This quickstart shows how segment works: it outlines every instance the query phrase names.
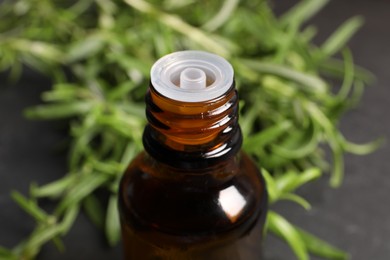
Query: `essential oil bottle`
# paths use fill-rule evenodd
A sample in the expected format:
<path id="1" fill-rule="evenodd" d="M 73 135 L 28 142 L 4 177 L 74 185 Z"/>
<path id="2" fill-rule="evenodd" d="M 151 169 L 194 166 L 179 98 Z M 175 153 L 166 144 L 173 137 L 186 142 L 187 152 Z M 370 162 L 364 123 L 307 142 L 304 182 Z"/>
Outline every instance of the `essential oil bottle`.
<path id="1" fill-rule="evenodd" d="M 144 151 L 139 154 L 128 167 L 120 183 L 119 196 L 119 207 L 125 260 L 159 259 L 180 260 L 220 260 L 227 259 L 257 260 L 261 259 L 261 242 L 267 207 L 267 196 L 265 184 L 260 172 L 250 158 L 241 150 L 242 136 L 238 121 L 238 96 L 236 91 L 232 66 L 224 59 L 216 55 L 200 51 L 181 51 L 164 56 L 155 63 L 151 70 L 151 82 L 146 97 L 146 114 L 148 122 L 143 135 Z"/>

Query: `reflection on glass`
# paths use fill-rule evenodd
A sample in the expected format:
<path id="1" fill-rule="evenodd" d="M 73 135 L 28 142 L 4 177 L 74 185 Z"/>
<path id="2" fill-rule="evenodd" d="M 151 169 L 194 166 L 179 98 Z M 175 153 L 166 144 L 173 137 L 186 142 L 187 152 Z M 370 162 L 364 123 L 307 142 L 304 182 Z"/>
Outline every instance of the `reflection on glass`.
<path id="1" fill-rule="evenodd" d="M 243 208 L 245 207 L 246 203 L 245 199 L 244 198 L 234 186 L 232 186 L 220 191 L 218 200 L 227 217 L 232 221 L 230 222 L 235 222 Z"/>

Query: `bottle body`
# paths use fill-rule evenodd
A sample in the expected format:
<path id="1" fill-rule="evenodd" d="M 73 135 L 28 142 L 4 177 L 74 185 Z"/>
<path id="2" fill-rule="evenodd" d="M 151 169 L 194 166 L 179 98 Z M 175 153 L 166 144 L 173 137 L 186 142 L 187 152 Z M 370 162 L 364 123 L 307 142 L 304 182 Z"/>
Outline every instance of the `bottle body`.
<path id="1" fill-rule="evenodd" d="M 205 169 L 189 170 L 180 170 L 161 164 L 144 152 L 135 159 L 126 172 L 121 183 L 119 204 L 122 227 L 123 246 L 126 260 L 135 259 L 227 259 L 261 259 L 261 249 L 260 245 L 267 206 L 267 198 L 264 182 L 259 172 L 250 158 L 244 153 L 239 153 L 230 160 L 212 166 Z"/>

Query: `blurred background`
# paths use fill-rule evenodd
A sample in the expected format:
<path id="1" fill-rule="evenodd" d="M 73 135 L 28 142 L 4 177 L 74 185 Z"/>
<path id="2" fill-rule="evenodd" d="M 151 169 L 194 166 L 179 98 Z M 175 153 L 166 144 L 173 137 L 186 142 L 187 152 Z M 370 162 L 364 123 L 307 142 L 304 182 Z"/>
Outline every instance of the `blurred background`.
<path id="1" fill-rule="evenodd" d="M 312 203 L 312 210 L 306 211 L 296 205 L 288 203 L 279 203 L 273 206 L 292 222 L 351 254 L 352 259 L 361 260 L 373 259 L 384 260 L 390 259 L 390 177 L 388 176 L 390 168 L 390 147 L 386 145 L 373 153 L 365 156 L 346 155 L 345 168 L 345 180 L 340 188 L 333 189 L 328 186 L 328 178 L 323 178 L 310 185 L 304 187 L 298 191 Z M 26 194 L 32 181 L 43 184 L 61 177 L 67 170 L 66 154 L 61 145 L 66 137 L 62 122 L 31 121 L 24 118 L 22 112 L 25 108 L 41 103 L 40 96 L 41 92 L 50 88 L 50 80 L 37 73 L 27 70 L 16 84 L 11 86 L 7 81 L 7 75 L 0 74 L 0 245 L 11 247 L 29 234 L 34 225 L 34 221 L 17 207 L 8 194 L 13 190 L 18 190 Z M 390 122 L 388 114 L 390 101 L 390 74 L 387 70 L 390 66 L 390 0 L 339 0 L 330 2 L 310 23 L 317 25 L 320 33 L 314 41 L 320 43 L 347 18 L 356 15 L 363 15 L 366 23 L 349 44 L 355 59 L 355 63 L 366 68 L 375 74 L 377 78 L 376 82 L 367 88 L 360 105 L 345 116 L 341 123 L 342 132 L 351 140 L 359 143 L 369 141 L 376 137 L 385 136 L 389 141 L 390 135 Z M 120 247 L 111 248 L 107 246 L 103 236 L 85 217 L 81 217 L 65 239 L 66 250 L 62 255 L 51 245 L 46 246 L 38 259 L 120 259 L 121 255 Z M 288 246 L 269 235 L 264 244 L 266 260 L 287 260 L 295 258 Z M 273 7 L 276 13 L 281 13 L 297 1 L 274 1 Z"/>

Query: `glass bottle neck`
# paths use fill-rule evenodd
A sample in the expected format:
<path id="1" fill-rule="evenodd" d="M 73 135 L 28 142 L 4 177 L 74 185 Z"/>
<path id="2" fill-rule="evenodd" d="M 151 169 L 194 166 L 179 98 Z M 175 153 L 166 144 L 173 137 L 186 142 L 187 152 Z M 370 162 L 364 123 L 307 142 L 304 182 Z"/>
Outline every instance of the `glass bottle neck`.
<path id="1" fill-rule="evenodd" d="M 242 141 L 242 137 L 240 128 L 238 124 L 238 97 L 234 85 L 224 95 L 212 100 L 204 102 L 183 102 L 169 99 L 159 94 L 151 85 L 146 97 L 146 114 L 149 124 L 146 126 L 143 137 L 143 142 L 145 150 L 153 157 L 159 161 L 175 167 L 191 169 L 208 167 L 220 162 L 228 159 L 237 154 L 241 147 Z"/>

